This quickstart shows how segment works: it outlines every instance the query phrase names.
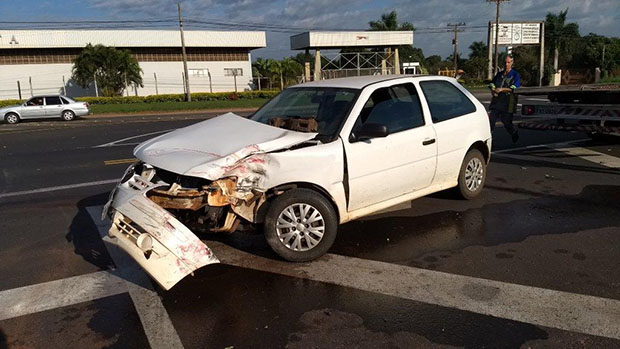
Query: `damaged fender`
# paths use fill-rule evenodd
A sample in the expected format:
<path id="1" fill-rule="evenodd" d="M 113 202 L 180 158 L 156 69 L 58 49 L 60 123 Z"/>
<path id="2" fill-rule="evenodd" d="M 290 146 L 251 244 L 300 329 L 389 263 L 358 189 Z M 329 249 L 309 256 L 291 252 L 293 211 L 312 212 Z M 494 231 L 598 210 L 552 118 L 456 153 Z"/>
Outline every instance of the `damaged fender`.
<path id="1" fill-rule="evenodd" d="M 184 225 L 164 209 L 147 198 L 146 193 L 158 186 L 149 182 L 137 175 L 133 175 L 130 179 L 118 186 L 113 194 L 113 203 L 114 211 L 112 225 L 109 231 L 110 242 L 118 246 L 131 256 L 163 288 L 168 290 L 186 276 L 206 265 L 219 262 L 208 247 Z"/>

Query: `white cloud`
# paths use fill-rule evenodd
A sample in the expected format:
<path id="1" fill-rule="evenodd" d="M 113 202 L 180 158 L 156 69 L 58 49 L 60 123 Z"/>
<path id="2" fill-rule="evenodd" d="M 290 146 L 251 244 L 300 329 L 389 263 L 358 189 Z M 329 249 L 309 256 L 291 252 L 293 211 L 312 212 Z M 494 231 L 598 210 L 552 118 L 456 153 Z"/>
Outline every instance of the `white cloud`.
<path id="1" fill-rule="evenodd" d="M 266 23 L 297 27 L 324 29 L 347 28 L 363 29 L 368 27 L 369 21 L 378 19 L 381 15 L 394 9 L 398 12 L 399 20 L 412 22 L 416 28 L 437 27 L 444 27 L 451 22 L 465 22 L 471 26 L 484 26 L 495 16 L 495 5 L 482 0 L 388 0 L 380 2 L 367 0 L 316 0 L 310 1 L 288 0 L 263 1 L 258 0 L 183 0 L 184 14 L 188 17 L 206 19 L 216 19 L 238 23 Z M 619 0 L 514 0 L 502 4 L 502 18 L 508 20 L 543 20 L 548 12 L 556 13 L 568 8 L 568 21 L 579 23 L 582 35 L 592 32 L 604 35 L 616 35 L 620 34 Z M 176 16 L 176 0 L 85 0 L 95 9 L 115 16 L 131 18 L 167 18 Z M 440 54 L 445 57 L 452 52 L 451 33 L 427 34 L 420 32 L 415 36 L 415 45 L 424 49 L 425 55 Z M 288 49 L 290 34 L 276 33 L 269 32 L 268 37 L 268 48 L 255 51 L 254 58 L 264 54 L 270 57 L 280 57 L 292 54 Z M 487 31 L 483 28 L 462 33 L 460 37 L 460 52 L 466 54 L 470 43 L 475 40 L 486 42 Z"/>

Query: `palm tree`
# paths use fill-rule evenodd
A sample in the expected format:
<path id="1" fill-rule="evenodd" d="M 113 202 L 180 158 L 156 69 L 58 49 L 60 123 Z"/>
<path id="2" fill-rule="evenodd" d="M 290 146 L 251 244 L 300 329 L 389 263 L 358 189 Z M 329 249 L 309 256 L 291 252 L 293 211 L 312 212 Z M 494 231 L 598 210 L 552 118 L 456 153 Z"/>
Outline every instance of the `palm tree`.
<path id="1" fill-rule="evenodd" d="M 288 82 L 289 86 L 291 80 L 294 83 L 296 83 L 298 77 L 302 74 L 303 70 L 303 66 L 293 58 L 289 57 L 281 61 L 282 68 L 282 72 L 285 78 L 285 82 Z"/>
<path id="2" fill-rule="evenodd" d="M 381 15 L 381 20 L 377 21 L 369 21 L 370 31 L 414 31 L 414 25 L 408 22 L 403 22 L 400 26 L 398 23 L 396 10 L 391 12 Z"/>
<path id="3" fill-rule="evenodd" d="M 398 23 L 397 14 L 396 10 L 382 15 L 380 21 L 370 21 L 369 23 L 370 31 L 415 31 L 414 25 L 409 22 Z M 422 51 L 416 51 L 413 45 L 404 45 L 398 47 L 400 57 L 402 57 L 401 61 L 415 61 L 416 59 L 421 63 L 423 62 L 424 58 Z"/>
<path id="4" fill-rule="evenodd" d="M 568 9 L 562 11 L 557 15 L 552 13 L 548 13 L 545 20 L 545 29 L 546 37 L 549 38 L 550 47 L 554 52 L 554 60 L 553 69 L 557 72 L 560 51 L 566 52 L 571 40 L 580 37 L 578 24 L 574 23 L 566 23 L 566 17 Z"/>
<path id="5" fill-rule="evenodd" d="M 284 72 L 282 62 L 277 60 L 272 59 L 268 59 L 267 61 L 268 63 L 270 76 L 275 78 L 279 77 L 280 81 L 280 89 L 281 91 L 284 87 Z"/>
<path id="6" fill-rule="evenodd" d="M 253 68 L 256 72 L 259 80 L 260 79 L 266 77 L 268 78 L 269 84 L 269 88 L 271 88 L 271 80 L 269 72 L 269 62 L 266 60 L 262 58 L 258 58 L 253 64 Z"/>
<path id="7" fill-rule="evenodd" d="M 474 41 L 469 47 L 470 51 L 472 52 L 468 55 L 470 59 L 475 58 L 486 58 L 488 53 L 487 51 L 488 49 L 487 45 L 483 43 L 485 42 L 479 41 Z"/>
<path id="8" fill-rule="evenodd" d="M 94 45 L 88 44 L 77 57 L 73 61 L 72 77 L 81 87 L 86 88 L 96 81 L 104 96 L 117 96 L 122 94 L 129 84 L 135 84 L 143 87 L 142 76 L 142 70 L 139 65 L 137 59 L 127 50 L 119 50 L 113 47 L 109 47 L 101 45 Z"/>

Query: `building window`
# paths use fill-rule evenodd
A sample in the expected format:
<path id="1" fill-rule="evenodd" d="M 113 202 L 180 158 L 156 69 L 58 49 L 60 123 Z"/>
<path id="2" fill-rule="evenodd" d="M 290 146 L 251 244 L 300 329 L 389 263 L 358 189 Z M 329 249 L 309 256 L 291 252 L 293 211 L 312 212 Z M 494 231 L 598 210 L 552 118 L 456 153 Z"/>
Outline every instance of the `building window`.
<path id="1" fill-rule="evenodd" d="M 227 76 L 235 76 L 233 75 L 239 76 L 243 76 L 243 69 L 241 68 L 224 68 L 224 75 Z"/>
<path id="2" fill-rule="evenodd" d="M 189 69 L 189 71 L 188 71 L 190 76 L 199 77 L 204 77 L 206 74 L 206 69 Z"/>

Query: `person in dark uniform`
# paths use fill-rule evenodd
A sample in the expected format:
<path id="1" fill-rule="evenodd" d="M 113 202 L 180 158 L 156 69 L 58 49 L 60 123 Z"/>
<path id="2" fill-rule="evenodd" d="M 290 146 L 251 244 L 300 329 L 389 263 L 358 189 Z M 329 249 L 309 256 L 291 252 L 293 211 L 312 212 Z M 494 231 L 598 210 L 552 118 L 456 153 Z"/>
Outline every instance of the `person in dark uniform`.
<path id="1" fill-rule="evenodd" d="M 513 125 L 513 116 L 517 106 L 517 99 L 514 90 L 522 86 L 520 76 L 512 67 L 514 61 L 512 56 L 508 55 L 505 60 L 504 70 L 497 73 L 489 86 L 492 94 L 492 99 L 490 105 L 490 121 L 491 129 L 493 132 L 498 116 L 511 136 L 513 144 L 517 142 L 519 138 L 518 132 Z"/>

